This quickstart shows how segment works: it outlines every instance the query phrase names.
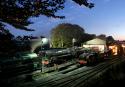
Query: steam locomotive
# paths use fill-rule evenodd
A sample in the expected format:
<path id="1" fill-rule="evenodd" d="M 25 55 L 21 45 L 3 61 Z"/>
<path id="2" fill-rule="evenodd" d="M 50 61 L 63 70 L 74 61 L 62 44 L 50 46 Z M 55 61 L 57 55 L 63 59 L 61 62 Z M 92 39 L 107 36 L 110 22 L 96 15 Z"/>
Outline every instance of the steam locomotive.
<path id="1" fill-rule="evenodd" d="M 48 67 L 49 66 L 53 66 L 55 64 L 61 64 L 67 62 L 67 61 L 71 61 L 71 60 L 79 58 L 79 57 L 83 52 L 84 54 L 84 50 L 80 48 L 67 48 L 63 49 L 59 49 L 55 50 L 56 49 L 52 50 L 40 51 L 39 54 L 40 57 L 42 57 L 42 63 L 43 65 Z"/>
<path id="2" fill-rule="evenodd" d="M 108 51 L 103 53 L 91 50 L 91 49 L 80 48 L 78 47 L 72 47 L 74 48 L 69 48 L 53 49 L 45 50 L 41 50 L 38 55 L 39 55 L 40 58 L 41 56 L 41 64 L 47 67 L 54 66 L 54 64 L 58 64 L 58 65 L 63 63 L 68 62 L 66 61 L 76 60 L 76 63 L 79 63 L 81 65 L 91 65 L 96 64 L 102 61 L 104 61 L 105 58 L 109 56 L 109 52 Z"/>
<path id="3" fill-rule="evenodd" d="M 111 50 L 110 50 L 103 52 L 103 53 L 90 50 L 91 51 L 86 51 L 80 55 L 79 56 L 79 57 L 77 61 L 80 65 L 91 65 L 96 64 L 103 61 L 111 55 L 112 55 L 111 52 Z"/>

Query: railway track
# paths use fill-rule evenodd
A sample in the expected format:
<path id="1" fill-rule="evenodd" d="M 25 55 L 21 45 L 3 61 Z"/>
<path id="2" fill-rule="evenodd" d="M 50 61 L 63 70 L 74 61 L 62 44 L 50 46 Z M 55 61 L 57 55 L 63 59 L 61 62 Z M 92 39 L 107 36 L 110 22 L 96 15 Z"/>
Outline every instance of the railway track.
<path id="1" fill-rule="evenodd" d="M 40 85 L 47 85 L 52 87 L 56 87 L 58 84 L 58 86 L 61 85 L 59 84 L 64 85 L 60 83 L 64 83 L 66 83 L 64 84 L 69 83 L 69 80 L 71 82 L 76 80 L 82 77 L 83 79 L 84 77 L 82 76 L 88 77 L 86 76 L 92 73 L 94 73 L 94 71 L 98 72 L 96 71 L 99 70 L 103 68 L 104 66 L 103 67 L 104 63 L 100 64 L 102 65 L 98 65 L 101 67 L 96 66 L 94 67 L 90 67 L 88 68 L 87 66 L 87 69 L 80 69 L 82 70 L 78 72 L 77 70 L 76 72 L 72 71 L 66 74 L 61 75 L 63 74 L 57 74 L 60 76 L 57 76 L 57 75 L 51 78 L 52 79 L 48 78 L 49 79 L 45 80 L 46 79 L 42 80 L 46 82 L 42 82 L 44 83 Z"/>
<path id="2" fill-rule="evenodd" d="M 48 76 L 49 77 L 42 78 L 31 83 L 32 82 L 27 83 L 23 85 L 20 86 L 23 87 L 83 87 L 83 85 L 87 85 L 85 84 L 89 81 L 88 80 L 93 78 L 98 74 L 100 74 L 106 70 L 114 64 L 121 63 L 119 62 L 125 61 L 118 58 L 116 58 L 111 60 L 110 60 L 99 64 L 95 66 L 88 66 L 90 67 L 85 66 L 81 67 L 77 67 L 77 64 L 72 65 L 65 69 L 53 74 Z"/>

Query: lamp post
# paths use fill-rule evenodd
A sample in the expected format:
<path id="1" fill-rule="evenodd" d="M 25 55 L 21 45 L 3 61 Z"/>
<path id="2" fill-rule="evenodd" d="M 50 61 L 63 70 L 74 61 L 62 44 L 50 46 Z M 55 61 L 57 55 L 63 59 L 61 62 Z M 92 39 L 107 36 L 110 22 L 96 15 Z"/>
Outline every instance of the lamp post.
<path id="1" fill-rule="evenodd" d="M 40 55 L 41 59 L 40 57 L 41 63 L 41 72 L 43 72 L 43 50 L 42 52 L 43 48 L 43 41 L 41 41 L 41 50 Z"/>
<path id="2" fill-rule="evenodd" d="M 75 44 L 76 40 L 74 37 L 72 40 L 72 44 L 74 48 L 74 42 Z"/>
<path id="3" fill-rule="evenodd" d="M 75 47 L 74 47 L 76 40 L 74 37 L 72 40 L 72 51 L 73 55 L 76 55 Z"/>
<path id="4" fill-rule="evenodd" d="M 49 43 L 49 40 L 46 38 L 42 38 L 41 45 L 41 50 L 45 49 L 47 44 Z M 45 52 L 43 51 L 41 52 L 43 52 L 41 58 L 42 56 L 41 60 L 42 62 L 41 69 L 42 67 L 41 72 L 45 71 L 44 70 L 44 62 L 47 56 Z"/>

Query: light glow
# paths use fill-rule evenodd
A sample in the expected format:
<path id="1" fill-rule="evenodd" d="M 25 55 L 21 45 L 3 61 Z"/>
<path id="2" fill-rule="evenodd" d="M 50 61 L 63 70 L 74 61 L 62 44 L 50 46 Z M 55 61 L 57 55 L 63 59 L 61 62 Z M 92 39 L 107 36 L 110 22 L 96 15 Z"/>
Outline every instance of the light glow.
<path id="1" fill-rule="evenodd" d="M 109 49 L 112 49 L 113 55 L 117 55 L 118 53 L 118 47 L 115 45 L 111 46 L 109 46 Z"/>

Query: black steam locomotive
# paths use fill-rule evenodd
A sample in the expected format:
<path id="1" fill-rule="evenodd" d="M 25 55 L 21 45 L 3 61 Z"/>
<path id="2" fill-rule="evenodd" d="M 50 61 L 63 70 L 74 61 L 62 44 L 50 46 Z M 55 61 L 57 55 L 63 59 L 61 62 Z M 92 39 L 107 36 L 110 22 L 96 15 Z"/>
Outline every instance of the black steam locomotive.
<path id="1" fill-rule="evenodd" d="M 84 51 L 84 50 L 80 48 L 67 48 L 63 49 L 59 49 L 47 50 L 41 51 L 40 50 L 39 55 L 42 59 L 42 64 L 45 66 L 53 66 L 55 64 L 60 64 L 64 63 L 68 61 L 70 61 L 74 59 L 77 59 L 81 53 L 82 54 Z"/>

